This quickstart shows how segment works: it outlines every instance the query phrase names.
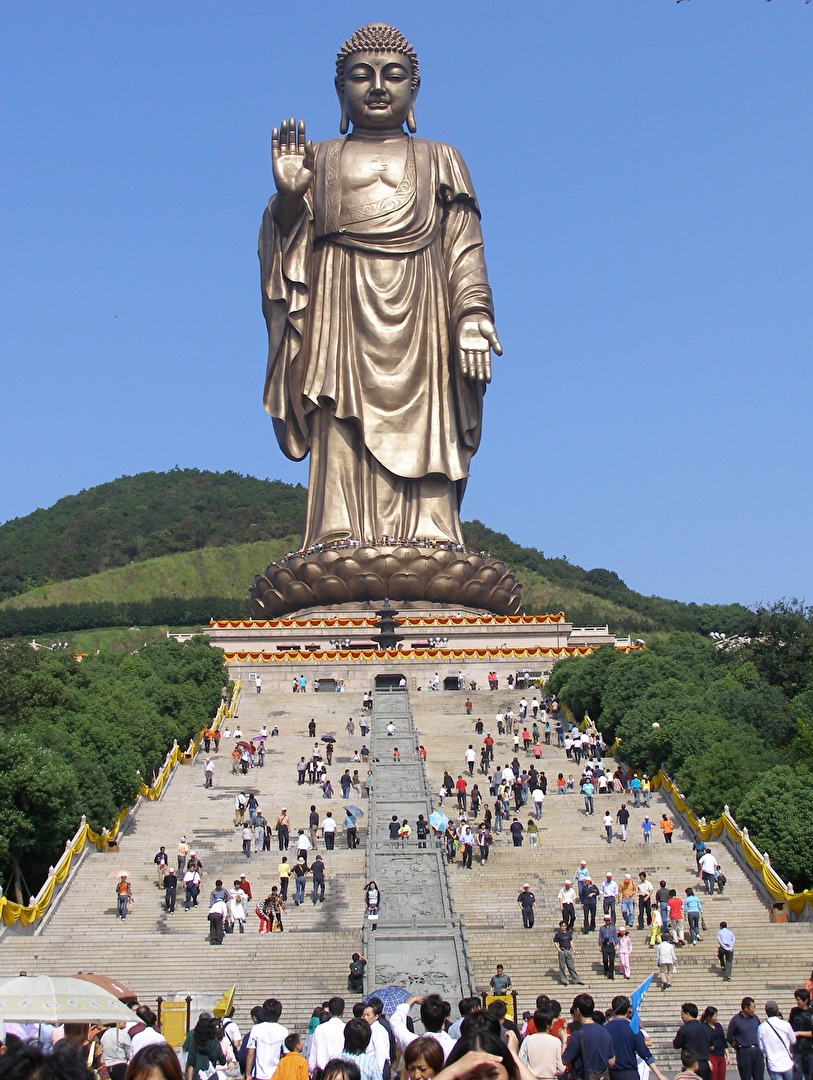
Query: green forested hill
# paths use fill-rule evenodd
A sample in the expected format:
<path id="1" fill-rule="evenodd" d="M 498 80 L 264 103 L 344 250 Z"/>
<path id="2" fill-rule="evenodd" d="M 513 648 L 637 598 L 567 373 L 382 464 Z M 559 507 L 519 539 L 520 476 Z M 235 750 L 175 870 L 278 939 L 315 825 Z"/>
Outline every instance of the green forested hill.
<path id="1" fill-rule="evenodd" d="M 216 473 L 177 469 L 164 473 L 149 472 L 121 478 L 61 499 L 52 507 L 0 525 L 0 599 L 11 597 L 45 584 L 89 576 L 111 569 L 174 553 L 281 538 L 300 531 L 305 509 L 305 489 L 275 481 L 261 480 L 231 472 Z"/>
<path id="2" fill-rule="evenodd" d="M 296 546 L 305 508 L 304 488 L 230 473 L 175 470 L 122 478 L 60 500 L 54 506 L 0 526 L 0 636 L 113 625 L 199 622 L 216 615 L 246 615 L 249 582 L 271 561 Z M 478 521 L 463 523 L 468 547 L 489 552 L 516 570 L 523 584 L 523 609 L 528 613 L 564 610 L 577 625 L 609 624 L 616 633 L 674 629 L 737 632 L 749 615 L 740 605 L 706 606 L 644 596 L 628 588 L 614 572 L 604 569 L 585 570 L 562 559 L 550 559 L 534 548 L 522 547 Z"/>

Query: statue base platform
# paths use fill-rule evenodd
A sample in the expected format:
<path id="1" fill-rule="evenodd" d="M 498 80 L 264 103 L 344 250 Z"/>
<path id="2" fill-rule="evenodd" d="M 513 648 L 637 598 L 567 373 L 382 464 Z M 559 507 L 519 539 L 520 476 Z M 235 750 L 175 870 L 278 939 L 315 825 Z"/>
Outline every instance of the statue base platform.
<path id="1" fill-rule="evenodd" d="M 515 575 L 504 564 L 481 553 L 468 552 L 453 546 L 367 545 L 352 546 L 348 543 L 295 554 L 269 565 L 264 574 L 258 575 L 250 589 L 252 617 L 256 620 L 273 619 L 309 608 L 390 600 L 397 606 L 405 602 L 456 605 L 478 609 L 498 615 L 515 615 L 520 609 L 520 585 Z"/>
<path id="2" fill-rule="evenodd" d="M 555 661 L 564 657 L 589 655 L 597 645 L 635 648 L 628 639 L 619 642 L 606 626 L 574 628 L 562 612 L 539 615 L 497 615 L 460 606 L 405 602 L 395 619 L 399 641 L 397 648 L 383 649 L 378 640 L 377 603 L 369 602 L 308 609 L 293 616 L 260 620 L 232 619 L 213 620 L 205 631 L 213 645 L 223 650 L 233 678 L 241 678 L 246 689 L 260 673 L 264 690 L 290 693 L 293 681 L 305 674 L 309 690 L 346 690 L 358 695 L 371 688 L 400 688 L 403 680 L 409 690 L 427 689 L 438 675 L 440 690 L 461 690 L 461 673 L 464 690 L 488 688 L 490 675 L 499 677 L 499 686 L 524 690 L 546 678 Z"/>

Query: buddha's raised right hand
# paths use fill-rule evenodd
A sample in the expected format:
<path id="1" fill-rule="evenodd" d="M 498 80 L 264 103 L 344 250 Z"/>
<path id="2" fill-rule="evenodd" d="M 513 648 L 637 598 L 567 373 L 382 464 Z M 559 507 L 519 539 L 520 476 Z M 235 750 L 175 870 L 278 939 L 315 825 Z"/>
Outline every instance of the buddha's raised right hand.
<path id="1" fill-rule="evenodd" d="M 282 120 L 279 129 L 273 128 L 271 149 L 274 179 L 278 193 L 285 198 L 301 198 L 308 190 L 313 182 L 314 149 L 312 142 L 306 139 L 305 122 L 301 121 L 297 124 L 293 117 L 288 120 Z"/>

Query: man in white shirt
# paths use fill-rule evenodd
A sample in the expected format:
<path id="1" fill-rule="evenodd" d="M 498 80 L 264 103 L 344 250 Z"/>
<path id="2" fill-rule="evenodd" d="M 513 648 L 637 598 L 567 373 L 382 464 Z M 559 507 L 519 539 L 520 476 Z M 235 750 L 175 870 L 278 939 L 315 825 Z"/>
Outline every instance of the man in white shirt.
<path id="1" fill-rule="evenodd" d="M 572 931 L 575 923 L 575 907 L 577 894 L 569 879 L 564 882 L 563 886 L 559 891 L 557 897 L 560 906 L 561 918 L 566 924 L 566 928 Z"/>
<path id="2" fill-rule="evenodd" d="M 159 1043 L 166 1043 L 165 1037 L 154 1028 L 157 1021 L 157 1016 L 149 1007 L 141 1005 L 136 1012 L 138 1022 L 126 1029 L 131 1041 L 130 1058 L 134 1057 L 139 1050 L 149 1045 Z"/>
<path id="3" fill-rule="evenodd" d="M 239 1028 L 233 1018 L 234 1009 L 232 1005 L 232 1012 L 222 1020 L 222 1030 L 223 1034 L 228 1040 L 233 1049 L 236 1058 L 237 1053 L 240 1048 L 242 1041 L 242 1036 Z M 245 896 L 241 890 L 240 895 Z"/>
<path id="4" fill-rule="evenodd" d="M 402 1051 L 419 1035 L 407 1028 L 407 1017 L 413 1004 L 420 1004 L 420 1018 L 424 1028 L 424 1034 L 435 1038 L 440 1044 L 446 1057 L 456 1042 L 443 1028 L 446 1015 L 445 1003 L 439 994 L 431 994 L 424 997 L 411 997 L 407 1003 L 398 1005 L 390 1017 L 390 1024 L 397 1043 Z"/>
<path id="5" fill-rule="evenodd" d="M 336 822 L 332 815 L 332 812 L 328 811 L 322 821 L 322 827 L 326 850 L 334 850 L 335 844 Z"/>
<path id="6" fill-rule="evenodd" d="M 758 1045 L 766 1060 L 767 1069 L 771 1080 L 793 1080 L 794 1074 L 793 1046 L 796 1041 L 796 1033 L 788 1022 L 780 1017 L 778 1005 L 774 1000 L 768 1000 L 765 1005 L 766 1018 L 759 1026 L 757 1034 Z"/>
<path id="7" fill-rule="evenodd" d="M 707 894 L 713 894 L 716 874 L 716 858 L 710 851 L 706 851 L 701 857 L 698 863 L 698 867 L 703 879 L 706 889 Z"/>
<path id="8" fill-rule="evenodd" d="M 297 855 L 304 855 L 307 862 L 307 853 L 312 847 L 311 841 L 310 839 L 303 829 L 299 829 L 296 843 Z"/>
<path id="9" fill-rule="evenodd" d="M 278 1066 L 284 1040 L 289 1033 L 287 1028 L 279 1023 L 282 1007 L 281 1001 L 270 997 L 263 1004 L 263 1021 L 254 1025 L 250 1031 L 247 1045 L 246 1076 L 254 1077 L 258 1080 L 270 1080 Z"/>
<path id="10" fill-rule="evenodd" d="M 537 786 L 532 793 L 532 799 L 534 806 L 536 819 L 540 819 L 542 815 L 542 809 L 545 795 L 541 788 Z"/>
<path id="11" fill-rule="evenodd" d="M 316 1068 L 323 1069 L 329 1060 L 340 1055 L 344 1048 L 344 1023 L 341 1018 L 344 1012 L 345 1003 L 342 997 L 334 997 L 328 1000 L 328 1011 L 331 1018 L 318 1026 L 313 1033 L 308 1058 L 308 1064 L 311 1074 Z M 251 1075 L 248 1068 L 245 1075 Z"/>
<path id="12" fill-rule="evenodd" d="M 638 929 L 643 931 L 645 918 L 647 925 L 651 926 L 652 920 L 652 902 L 655 891 L 654 886 L 648 879 L 645 871 L 639 871 L 639 882 L 637 887 L 638 903 Z"/>
<path id="13" fill-rule="evenodd" d="M 474 772 L 474 767 L 476 759 L 476 754 L 471 743 L 469 744 L 464 755 L 465 760 L 468 770 L 469 776 L 473 776 Z"/>
<path id="14" fill-rule="evenodd" d="M 613 880 L 613 876 L 611 872 L 606 872 L 605 877 L 599 888 L 599 892 L 603 902 L 603 910 L 604 914 L 610 914 L 614 926 L 616 919 L 616 901 L 619 891 L 617 883 Z"/>
<path id="15" fill-rule="evenodd" d="M 125 1028 L 125 1022 L 120 1022 L 108 1028 L 103 1032 L 99 1040 L 103 1053 L 103 1059 L 112 1077 L 124 1076 L 131 1049 L 131 1039 Z"/>
<path id="16" fill-rule="evenodd" d="M 383 1008 L 383 1002 L 378 997 L 372 997 L 368 999 L 362 1014 L 362 1019 L 370 1025 L 371 1039 L 367 1050 L 367 1054 L 374 1057 L 383 1075 L 390 1058 L 390 1045 L 389 1034 L 379 1021 Z"/>

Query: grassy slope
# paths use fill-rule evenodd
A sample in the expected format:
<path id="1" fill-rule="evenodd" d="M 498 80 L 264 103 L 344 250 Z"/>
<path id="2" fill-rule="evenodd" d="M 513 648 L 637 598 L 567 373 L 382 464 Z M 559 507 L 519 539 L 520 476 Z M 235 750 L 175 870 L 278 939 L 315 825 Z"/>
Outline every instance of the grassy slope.
<path id="1" fill-rule="evenodd" d="M 124 477 L 60 500 L 52 508 L 0 525 L 0 597 L 10 597 L 0 607 L 26 609 L 100 602 L 188 601 L 203 597 L 246 598 L 251 579 L 275 558 L 296 547 L 305 504 L 305 489 L 232 473 L 212 473 L 189 469 Z M 523 607 L 528 613 L 563 610 L 578 625 L 610 625 L 615 632 L 666 630 L 707 630 L 712 626 L 733 635 L 748 612 L 738 605 L 699 606 L 636 593 L 608 569 L 585 570 L 563 559 L 546 558 L 540 550 L 523 547 L 476 520 L 462 523 L 468 548 L 487 551 L 514 570 L 523 584 Z M 197 617 L 178 612 L 177 618 Z M 167 611 L 156 617 L 173 618 Z"/>
<path id="2" fill-rule="evenodd" d="M 270 562 L 296 547 L 297 537 L 289 537 L 282 540 L 199 550 L 136 563 L 88 577 L 41 587 L 0 603 L 0 608 L 21 608 L 108 601 L 145 601 L 157 596 L 195 597 L 199 596 L 244 597 L 251 580 Z M 540 575 L 524 568 L 517 571 L 523 586 L 524 609 L 529 612 L 565 611 L 582 610 L 597 605 L 595 597 L 576 588 L 552 584 Z M 627 625 L 635 624 L 636 615 L 632 609 L 602 600 L 601 606 L 606 615 L 595 620 L 602 623 L 608 618 Z M 82 641 L 82 651 L 93 651 L 93 641 Z"/>
<path id="3" fill-rule="evenodd" d="M 145 601 L 157 596 L 195 597 L 200 596 L 240 597 L 246 595 L 249 584 L 268 564 L 297 546 L 299 537 L 288 537 L 283 539 L 228 547 L 208 548 L 158 558 L 107 571 L 91 576 L 47 585 L 2 602 L 0 608 L 21 608 L 108 601 Z"/>

